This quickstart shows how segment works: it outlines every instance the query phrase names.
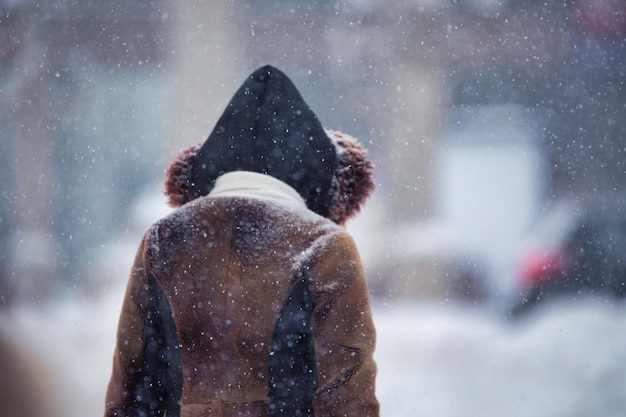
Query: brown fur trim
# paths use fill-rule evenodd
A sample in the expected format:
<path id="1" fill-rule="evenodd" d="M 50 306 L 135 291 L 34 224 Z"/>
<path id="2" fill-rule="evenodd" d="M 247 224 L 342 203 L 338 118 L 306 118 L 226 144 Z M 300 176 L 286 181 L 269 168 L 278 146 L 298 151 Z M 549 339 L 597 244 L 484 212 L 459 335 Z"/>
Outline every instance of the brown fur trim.
<path id="1" fill-rule="evenodd" d="M 172 161 L 166 170 L 166 177 L 164 193 L 168 198 L 168 204 L 172 207 L 179 207 L 194 199 L 189 178 L 190 178 L 193 163 L 201 144 L 196 144 L 182 150 Z"/>
<path id="2" fill-rule="evenodd" d="M 338 158 L 338 166 L 331 186 L 332 200 L 328 218 L 341 225 L 358 213 L 364 203 L 375 190 L 374 174 L 374 163 L 367 158 L 368 152 L 354 137 L 334 131 L 328 131 L 329 136 L 337 144 Z"/>

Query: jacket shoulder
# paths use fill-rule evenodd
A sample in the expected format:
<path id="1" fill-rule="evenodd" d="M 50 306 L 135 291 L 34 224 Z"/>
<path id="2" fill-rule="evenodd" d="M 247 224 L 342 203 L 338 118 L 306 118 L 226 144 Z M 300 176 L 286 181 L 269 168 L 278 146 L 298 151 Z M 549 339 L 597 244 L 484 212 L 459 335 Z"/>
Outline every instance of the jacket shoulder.
<path id="1" fill-rule="evenodd" d="M 210 218 L 215 216 L 214 210 L 212 209 L 210 204 L 201 208 L 195 200 L 185 205 L 176 209 L 150 226 L 145 233 L 144 238 L 145 251 L 148 263 L 152 266 L 166 267 L 165 260 L 170 258 L 173 253 L 181 250 L 181 247 L 188 247 L 193 246 L 197 233 L 202 227 L 210 222 Z"/>

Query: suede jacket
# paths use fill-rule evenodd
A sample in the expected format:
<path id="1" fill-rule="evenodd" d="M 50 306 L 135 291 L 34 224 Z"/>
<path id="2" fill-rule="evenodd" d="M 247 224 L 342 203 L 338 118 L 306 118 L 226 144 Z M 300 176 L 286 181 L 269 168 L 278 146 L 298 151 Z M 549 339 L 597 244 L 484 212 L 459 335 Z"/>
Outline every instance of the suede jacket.
<path id="1" fill-rule="evenodd" d="M 373 359 L 375 335 L 364 272 L 355 244 L 343 227 L 309 210 L 296 190 L 278 179 L 259 173 L 236 171 L 219 176 L 211 193 L 187 203 L 156 223 L 146 232 L 135 258 L 120 316 L 112 375 L 107 391 L 105 416 L 261 417 L 330 416 L 377 417 L 380 409 L 375 394 L 376 365 Z"/>

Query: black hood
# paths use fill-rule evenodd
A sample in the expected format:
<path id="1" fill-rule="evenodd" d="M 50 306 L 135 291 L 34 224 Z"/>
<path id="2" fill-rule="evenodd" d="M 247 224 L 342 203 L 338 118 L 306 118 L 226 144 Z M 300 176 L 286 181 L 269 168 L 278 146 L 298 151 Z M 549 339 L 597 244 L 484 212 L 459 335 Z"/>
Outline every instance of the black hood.
<path id="1" fill-rule="evenodd" d="M 234 95 L 211 133 L 204 143 L 192 146 L 181 151 L 170 164 L 166 172 L 165 193 L 171 206 L 177 207 L 210 193 L 218 177 L 231 171 L 249 171 L 267 174 L 288 184 L 298 192 L 311 210 L 340 224 L 355 215 L 374 190 L 373 172 L 374 166 L 367 156 L 367 152 L 356 139 L 336 131 L 325 130 L 314 113 L 304 100 L 291 80 L 279 70 L 271 66 L 265 66 L 252 73 Z"/>
<path id="2" fill-rule="evenodd" d="M 298 191 L 310 209 L 322 215 L 326 215 L 329 207 L 329 192 L 336 163 L 336 150 L 317 117 L 302 97 L 296 87 L 286 75 L 272 66 L 265 66 L 252 73 L 234 95 L 212 132 L 199 150 L 189 178 L 191 187 L 196 197 L 208 194 L 219 176 L 227 172 L 243 170 L 267 174 L 288 184 Z"/>

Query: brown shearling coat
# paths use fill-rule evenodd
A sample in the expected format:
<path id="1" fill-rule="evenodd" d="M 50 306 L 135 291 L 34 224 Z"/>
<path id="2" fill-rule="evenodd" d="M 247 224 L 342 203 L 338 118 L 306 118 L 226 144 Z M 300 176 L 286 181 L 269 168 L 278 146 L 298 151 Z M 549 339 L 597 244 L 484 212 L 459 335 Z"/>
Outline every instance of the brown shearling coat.
<path id="1" fill-rule="evenodd" d="M 236 172 L 222 176 L 209 196 L 199 198 L 181 207 L 151 227 L 145 235 L 135 259 L 120 317 L 112 375 L 106 397 L 106 417 L 139 415 L 138 407 L 156 403 L 146 415 L 217 416 L 294 416 L 290 399 L 299 398 L 313 410 L 316 417 L 346 416 L 375 417 L 380 413 L 375 394 L 376 366 L 373 359 L 375 336 L 364 273 L 355 244 L 344 228 L 308 210 L 295 191 L 280 181 L 261 174 Z M 300 368 L 298 362 L 308 355 L 290 356 L 290 350 L 306 352 L 309 347 L 298 347 L 303 340 L 310 345 L 310 364 Z M 240 185 L 263 177 L 261 190 L 241 189 Z M 181 392 L 172 396 L 170 385 Z M 179 383 L 168 382 L 168 378 L 180 378 Z M 178 369 L 154 369 L 177 365 Z"/>

